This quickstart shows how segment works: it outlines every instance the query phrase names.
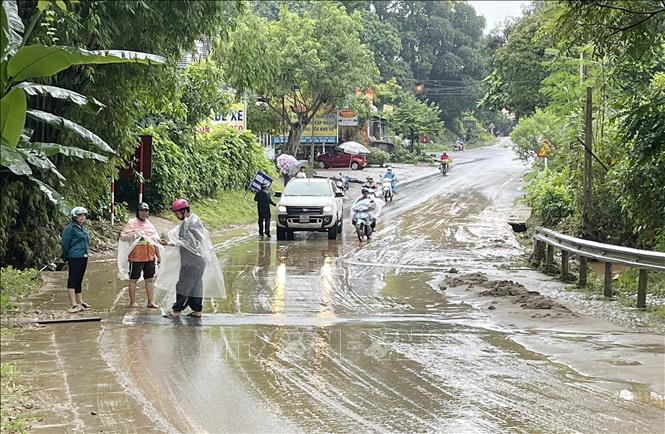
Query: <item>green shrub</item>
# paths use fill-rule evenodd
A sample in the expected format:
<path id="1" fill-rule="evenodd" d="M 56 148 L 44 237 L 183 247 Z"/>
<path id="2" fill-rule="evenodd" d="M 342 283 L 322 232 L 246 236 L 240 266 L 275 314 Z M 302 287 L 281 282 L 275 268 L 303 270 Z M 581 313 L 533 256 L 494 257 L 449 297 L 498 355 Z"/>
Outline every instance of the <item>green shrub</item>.
<path id="1" fill-rule="evenodd" d="M 43 282 L 39 276 L 38 270 L 33 269 L 17 270 L 10 266 L 0 268 L 0 306 L 3 313 L 7 310 L 14 309 L 17 301 L 27 295 L 39 288 Z"/>
<path id="2" fill-rule="evenodd" d="M 555 115 L 555 114 L 537 109 L 533 115 L 528 117 L 522 118 L 517 126 L 513 130 L 510 136 L 514 144 L 514 149 L 520 159 L 527 161 L 536 152 L 542 147 L 543 140 L 547 139 L 553 146 L 552 152 L 556 152 L 556 148 L 568 145 L 567 135 L 568 130 L 565 124 L 565 119 Z"/>
<path id="3" fill-rule="evenodd" d="M 541 221 L 544 226 L 551 228 L 556 228 L 558 224 L 568 217 L 572 215 L 574 211 L 573 200 L 569 192 L 565 183 L 566 175 L 567 171 L 557 173 L 549 170 L 544 170 L 536 175 L 526 187 L 526 202 L 532 208 L 532 212 Z"/>
<path id="4" fill-rule="evenodd" d="M 382 166 L 389 161 L 390 157 L 389 153 L 378 148 L 372 148 L 368 158 L 368 164 L 373 165 L 377 165 Z"/>
<path id="5" fill-rule="evenodd" d="M 404 147 L 397 147 L 390 155 L 390 160 L 393 162 L 404 163 L 408 163 L 415 164 L 418 160 L 418 154 L 407 151 Z"/>
<path id="6" fill-rule="evenodd" d="M 183 197 L 193 201 L 215 197 L 221 190 L 241 190 L 247 187 L 258 169 L 274 177 L 277 175 L 274 165 L 265 156 L 262 148 L 253 134 L 248 132 L 240 133 L 231 128 L 223 126 L 214 127 L 210 133 L 196 136 L 182 135 L 180 139 L 184 142 L 179 145 L 174 142 L 175 132 L 171 133 L 169 124 L 164 124 L 146 129 L 145 133 L 153 135 L 153 177 L 146 183 L 145 198 L 157 212 L 167 209 L 176 197 Z"/>

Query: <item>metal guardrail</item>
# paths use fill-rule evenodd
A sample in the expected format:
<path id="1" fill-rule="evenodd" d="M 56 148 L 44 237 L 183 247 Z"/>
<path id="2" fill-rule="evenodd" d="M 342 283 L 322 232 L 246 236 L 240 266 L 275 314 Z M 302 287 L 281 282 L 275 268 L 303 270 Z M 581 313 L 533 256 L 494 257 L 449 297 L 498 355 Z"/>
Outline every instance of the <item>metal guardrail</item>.
<path id="1" fill-rule="evenodd" d="M 665 253 L 635 249 L 585 240 L 565 235 L 543 227 L 537 227 L 534 236 L 534 246 L 533 265 L 539 266 L 544 257 L 548 268 L 554 268 L 554 248 L 561 249 L 561 275 L 565 278 L 569 278 L 569 253 L 574 253 L 580 257 L 580 269 L 579 286 L 586 286 L 588 277 L 587 259 L 594 259 L 605 263 L 604 296 L 612 297 L 612 264 L 622 264 L 640 270 L 638 284 L 637 307 L 642 308 L 646 307 L 646 295 L 648 275 L 648 271 L 665 272 Z"/>

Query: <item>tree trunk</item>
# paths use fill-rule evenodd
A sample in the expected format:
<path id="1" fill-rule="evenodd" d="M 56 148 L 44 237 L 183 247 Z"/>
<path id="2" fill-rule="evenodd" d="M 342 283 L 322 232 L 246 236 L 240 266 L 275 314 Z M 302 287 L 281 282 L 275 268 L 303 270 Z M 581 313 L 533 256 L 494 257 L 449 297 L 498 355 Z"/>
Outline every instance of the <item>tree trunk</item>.
<path id="1" fill-rule="evenodd" d="M 298 151 L 301 137 L 304 129 L 304 127 L 299 123 L 295 124 L 291 124 L 289 129 L 289 133 L 286 146 L 284 152 L 295 156 Z"/>

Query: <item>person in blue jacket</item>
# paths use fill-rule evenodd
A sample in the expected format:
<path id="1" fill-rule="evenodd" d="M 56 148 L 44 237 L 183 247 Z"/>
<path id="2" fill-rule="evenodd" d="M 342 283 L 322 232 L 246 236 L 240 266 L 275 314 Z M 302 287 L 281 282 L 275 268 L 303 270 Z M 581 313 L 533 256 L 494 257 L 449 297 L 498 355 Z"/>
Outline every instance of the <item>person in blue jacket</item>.
<path id="1" fill-rule="evenodd" d="M 391 186 L 393 193 L 396 193 L 397 187 L 397 176 L 393 171 L 392 167 L 388 165 L 386 173 L 381 177 L 382 181 L 384 179 L 389 179 L 391 182 Z"/>
<path id="2" fill-rule="evenodd" d="M 67 287 L 68 295 L 71 307 L 69 313 L 75 313 L 85 310 L 91 309 L 91 306 L 82 300 L 82 284 L 88 261 L 89 245 L 89 235 L 87 230 L 84 225 L 86 221 L 88 212 L 84 207 L 76 207 L 71 210 L 71 217 L 72 221 L 67 225 L 63 231 L 61 240 L 62 252 L 62 257 L 68 262 L 68 276 Z"/>

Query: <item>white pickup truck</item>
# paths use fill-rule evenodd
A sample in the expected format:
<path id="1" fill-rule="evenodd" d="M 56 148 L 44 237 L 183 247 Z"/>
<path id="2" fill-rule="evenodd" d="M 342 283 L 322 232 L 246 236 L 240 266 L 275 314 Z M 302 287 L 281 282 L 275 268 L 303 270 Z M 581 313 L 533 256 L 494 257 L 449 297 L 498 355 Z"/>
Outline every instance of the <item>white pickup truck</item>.
<path id="1" fill-rule="evenodd" d="M 277 207 L 277 240 L 292 239 L 294 231 L 305 231 L 328 232 L 328 239 L 334 240 L 342 230 L 343 218 L 343 194 L 330 179 L 313 178 L 309 179 L 293 179 L 289 181 L 283 193 L 276 192 L 275 196 L 280 198 Z"/>

